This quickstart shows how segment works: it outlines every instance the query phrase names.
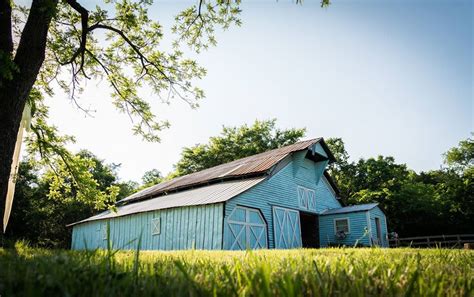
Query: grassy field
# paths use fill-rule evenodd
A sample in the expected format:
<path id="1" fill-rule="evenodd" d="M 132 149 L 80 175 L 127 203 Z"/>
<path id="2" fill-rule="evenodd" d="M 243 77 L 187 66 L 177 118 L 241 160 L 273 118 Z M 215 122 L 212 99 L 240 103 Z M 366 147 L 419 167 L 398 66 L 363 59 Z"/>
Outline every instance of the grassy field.
<path id="1" fill-rule="evenodd" d="M 0 249 L 0 293 L 1 297 L 12 296 L 223 296 L 432 296 L 474 296 L 474 251 L 436 249 L 428 250 L 410 249 L 333 249 L 277 251 L 273 250 L 238 252 L 185 251 L 169 252 L 117 252 L 108 251 L 82 252 L 34 249 L 19 245 L 14 249 Z"/>

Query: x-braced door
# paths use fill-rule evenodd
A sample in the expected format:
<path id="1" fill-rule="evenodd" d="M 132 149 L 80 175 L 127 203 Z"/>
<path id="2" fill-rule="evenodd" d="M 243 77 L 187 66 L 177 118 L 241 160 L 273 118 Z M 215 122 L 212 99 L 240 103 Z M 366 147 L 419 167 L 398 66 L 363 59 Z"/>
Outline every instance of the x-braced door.
<path id="1" fill-rule="evenodd" d="M 225 246 L 226 249 L 239 250 L 265 248 L 267 247 L 267 227 L 266 223 L 258 209 L 249 208 L 247 207 L 238 206 L 234 208 L 227 221 L 227 232 Z"/>
<path id="2" fill-rule="evenodd" d="M 273 220 L 274 230 L 275 248 L 279 249 L 283 249 L 298 248 L 302 246 L 299 213 L 299 211 L 289 209 L 280 207 L 273 207 Z"/>

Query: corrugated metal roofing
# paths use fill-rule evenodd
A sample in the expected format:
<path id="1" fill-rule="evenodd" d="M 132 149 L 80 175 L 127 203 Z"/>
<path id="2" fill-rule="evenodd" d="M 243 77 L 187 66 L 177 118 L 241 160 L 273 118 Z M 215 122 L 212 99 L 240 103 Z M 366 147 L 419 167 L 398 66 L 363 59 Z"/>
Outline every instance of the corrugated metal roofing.
<path id="1" fill-rule="evenodd" d="M 328 209 L 320 215 L 329 215 L 346 213 L 364 211 L 370 210 L 378 205 L 378 203 L 372 203 L 368 204 L 365 204 L 349 206 L 341 208 L 332 209 Z"/>
<path id="2" fill-rule="evenodd" d="M 334 160 L 321 137 L 314 139 L 298 142 L 294 144 L 244 158 L 220 165 L 194 173 L 173 179 L 148 188 L 134 194 L 119 201 L 119 203 L 148 198 L 167 192 L 206 183 L 217 180 L 222 180 L 231 178 L 256 175 L 257 174 L 263 174 L 291 153 L 306 149 L 319 142 L 325 147 L 329 153 L 331 160 Z"/>
<path id="3" fill-rule="evenodd" d="M 97 215 L 69 225 L 70 226 L 90 221 L 112 218 L 150 211 L 178 207 L 200 205 L 217 203 L 226 201 L 245 191 L 259 183 L 265 179 L 265 177 L 260 177 L 256 178 L 253 178 L 216 183 L 205 187 L 196 188 L 170 194 L 117 207 L 117 212 L 107 211 L 103 212 Z"/>

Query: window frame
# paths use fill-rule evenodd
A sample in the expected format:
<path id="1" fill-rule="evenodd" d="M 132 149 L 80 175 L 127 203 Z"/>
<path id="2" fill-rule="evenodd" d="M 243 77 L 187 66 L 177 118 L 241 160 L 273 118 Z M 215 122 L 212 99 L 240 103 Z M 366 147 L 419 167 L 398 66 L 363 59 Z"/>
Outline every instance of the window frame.
<path id="1" fill-rule="evenodd" d="M 351 233 L 350 222 L 350 218 L 348 217 L 345 217 L 341 218 L 334 218 L 334 234 L 336 234 L 338 233 L 337 226 L 337 222 L 340 221 L 346 221 L 347 223 L 347 232 L 345 232 L 345 234 L 349 234 Z"/>

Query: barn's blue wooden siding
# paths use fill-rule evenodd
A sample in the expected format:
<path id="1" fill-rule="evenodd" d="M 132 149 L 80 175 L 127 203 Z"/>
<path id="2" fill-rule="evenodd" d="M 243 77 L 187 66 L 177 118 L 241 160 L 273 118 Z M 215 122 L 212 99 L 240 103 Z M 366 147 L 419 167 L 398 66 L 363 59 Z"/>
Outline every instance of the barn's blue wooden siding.
<path id="1" fill-rule="evenodd" d="M 380 246 L 384 247 L 388 247 L 389 244 L 388 241 L 387 223 L 385 214 L 383 213 L 381 209 L 377 206 L 378 207 L 375 207 L 369 211 L 370 216 L 371 228 L 371 232 L 372 238 L 376 239 L 377 238 L 376 233 L 376 228 L 375 217 L 379 217 L 381 221 L 381 233 L 382 241 L 380 245 Z"/>
<path id="2" fill-rule="evenodd" d="M 359 212 L 346 213 L 330 215 L 323 215 L 319 217 L 320 239 L 320 244 L 322 248 L 330 245 L 342 245 L 353 246 L 358 241 L 360 245 L 371 246 L 370 236 L 369 211 L 361 211 Z M 346 217 L 349 221 L 349 226 L 350 232 L 345 239 L 336 239 L 335 223 L 335 219 L 342 219 Z"/>
<path id="3" fill-rule="evenodd" d="M 305 158 L 306 151 L 293 154 L 292 159 L 285 167 L 269 178 L 243 193 L 231 199 L 225 203 L 225 216 L 224 220 L 226 221 L 235 207 L 239 205 L 254 208 L 258 208 L 261 212 L 267 224 L 268 244 L 269 248 L 275 248 L 272 206 L 277 206 L 292 209 L 301 210 L 298 201 L 297 187 L 302 186 L 309 189 L 315 190 L 316 204 L 315 210 L 303 210 L 309 212 L 320 213 L 327 209 L 337 208 L 342 207 L 331 190 L 324 178 L 316 176 L 318 172 L 322 175 L 318 167 L 321 165 Z M 229 243 L 233 240 L 228 228 L 224 228 L 224 249 L 230 249 Z M 315 181 L 319 179 L 319 184 Z"/>
<path id="4" fill-rule="evenodd" d="M 86 249 L 107 248 L 107 241 L 105 237 L 106 224 L 110 223 L 110 238 L 114 249 L 136 249 L 141 234 L 141 249 L 150 250 L 205 249 L 222 249 L 223 221 L 223 203 L 167 209 L 147 212 L 105 220 L 93 221 L 73 226 L 72 243 L 72 249 Z M 152 235 L 152 222 L 153 218 L 160 218 L 160 235 Z"/>

